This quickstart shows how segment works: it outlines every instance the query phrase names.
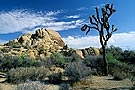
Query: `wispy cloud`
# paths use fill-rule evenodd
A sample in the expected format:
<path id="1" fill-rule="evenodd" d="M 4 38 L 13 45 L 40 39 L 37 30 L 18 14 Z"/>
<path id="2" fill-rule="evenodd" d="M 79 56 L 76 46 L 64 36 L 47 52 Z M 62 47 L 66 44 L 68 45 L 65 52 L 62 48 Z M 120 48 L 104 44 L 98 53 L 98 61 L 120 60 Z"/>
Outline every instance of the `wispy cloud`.
<path id="1" fill-rule="evenodd" d="M 53 29 L 57 31 L 70 29 L 79 27 L 81 24 L 82 26 L 83 20 L 74 20 L 76 21 L 66 22 L 54 22 L 46 23 L 45 26 L 47 26 L 49 28 Z"/>
<path id="2" fill-rule="evenodd" d="M 81 7 L 77 9 L 78 11 L 87 10 L 89 8 L 85 7 Z"/>
<path id="3" fill-rule="evenodd" d="M 135 50 L 134 44 L 135 46 L 135 40 L 134 35 L 135 37 L 135 32 L 130 32 L 128 33 L 121 33 L 113 34 L 113 35 L 110 39 L 108 43 L 108 46 L 112 45 L 122 47 L 120 48 L 127 49 L 133 49 Z M 85 48 L 90 46 L 97 47 L 101 47 L 99 40 L 99 37 L 97 36 L 91 36 L 79 37 L 75 38 L 77 37 L 68 36 L 70 37 L 64 38 L 63 39 L 70 47 L 75 48 Z"/>
<path id="4" fill-rule="evenodd" d="M 66 18 L 80 18 L 80 16 L 78 15 L 74 15 L 70 16 L 66 16 Z"/>
<path id="5" fill-rule="evenodd" d="M 78 18 L 77 20 L 71 20 L 67 22 L 58 20 L 57 15 L 63 13 L 62 11 L 58 11 L 42 12 L 34 12 L 26 10 L 13 10 L 15 11 L 4 12 L 0 12 L 0 34 L 4 34 L 18 32 L 18 31 L 23 32 L 31 31 L 32 30 L 43 27 L 48 28 L 50 28 L 56 30 L 56 31 L 74 28 L 78 27 L 82 22 L 84 21 Z M 79 16 L 71 16 L 68 18 L 76 18 Z"/>

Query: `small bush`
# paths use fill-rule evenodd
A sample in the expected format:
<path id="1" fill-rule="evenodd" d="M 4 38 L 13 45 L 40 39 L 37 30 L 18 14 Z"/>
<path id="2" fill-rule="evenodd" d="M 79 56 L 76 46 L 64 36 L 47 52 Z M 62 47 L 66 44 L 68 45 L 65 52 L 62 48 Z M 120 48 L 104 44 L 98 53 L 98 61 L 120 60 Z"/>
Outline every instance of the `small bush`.
<path id="1" fill-rule="evenodd" d="M 32 81 L 39 80 L 43 79 L 50 73 L 49 70 L 43 67 L 37 67 L 39 68 L 32 67 L 23 68 L 25 67 L 19 67 L 21 68 L 12 69 L 8 71 L 7 76 L 7 81 L 10 83 L 19 83 L 24 82 L 28 80 L 34 80 Z"/>
<path id="2" fill-rule="evenodd" d="M 4 45 L 11 46 L 13 48 L 18 48 L 22 47 L 21 43 L 13 41 L 10 41 Z"/>
<path id="3" fill-rule="evenodd" d="M 65 60 L 63 55 L 59 53 L 53 53 L 50 58 L 51 59 L 55 61 L 54 64 L 57 66 L 62 66 L 64 64 Z"/>
<path id="4" fill-rule="evenodd" d="M 0 71 L 7 71 L 13 68 L 22 67 L 24 67 L 37 66 L 35 67 L 39 66 L 39 61 L 34 60 L 26 56 L 19 56 L 21 57 L 17 56 L 13 56 L 5 55 L 1 55 L 0 58 L 0 63 L 1 61 L 0 67 Z"/>
<path id="5" fill-rule="evenodd" d="M 121 80 L 125 78 L 133 76 L 131 74 L 131 70 L 132 72 L 135 67 L 133 65 L 129 65 L 125 63 L 119 62 L 117 63 L 109 63 L 109 75 L 110 73 L 113 77 L 114 75 L 114 79 L 119 80 Z"/>
<path id="6" fill-rule="evenodd" d="M 103 60 L 102 56 L 86 56 L 88 57 L 84 58 L 83 62 L 86 66 L 91 68 L 93 72 L 94 70 L 95 73 L 94 74 L 98 73 L 96 74 L 102 74 L 102 68 L 104 67 L 103 64 Z M 95 72 L 95 70 L 96 70 L 96 71 Z"/>
<path id="7" fill-rule="evenodd" d="M 61 86 L 60 90 L 70 90 L 70 85 L 68 84 L 63 84 L 59 85 Z"/>
<path id="8" fill-rule="evenodd" d="M 67 64 L 71 62 L 71 59 L 67 57 L 66 57 L 60 53 L 57 53 L 55 52 L 51 54 L 50 58 L 42 59 L 40 63 L 41 63 L 41 65 L 48 67 L 54 66 L 55 64 L 55 66 L 64 68 L 65 66 L 65 64 Z"/>
<path id="9" fill-rule="evenodd" d="M 3 53 L 7 53 L 11 50 L 8 48 L 3 48 L 1 50 Z"/>
<path id="10" fill-rule="evenodd" d="M 114 78 L 112 79 L 117 80 L 122 80 L 126 78 L 126 73 L 122 72 L 118 72 L 113 74 Z"/>
<path id="11" fill-rule="evenodd" d="M 117 63 L 120 62 L 116 59 L 115 58 L 112 53 L 107 53 L 106 57 L 108 61 L 108 63 Z"/>
<path id="12" fill-rule="evenodd" d="M 34 82 L 30 81 L 29 82 L 22 84 L 20 84 L 18 85 L 16 90 L 46 90 L 44 88 L 44 84 L 43 84 L 38 81 Z"/>
<path id="13" fill-rule="evenodd" d="M 72 85 L 73 83 L 78 81 L 82 78 L 91 74 L 91 68 L 87 67 L 81 62 L 74 62 L 72 63 L 66 67 L 65 72 L 64 72 L 66 76 L 68 76 L 70 79 Z"/>
<path id="14" fill-rule="evenodd" d="M 60 84 L 62 81 L 62 73 L 54 73 L 50 75 L 49 78 L 49 82 L 53 84 Z"/>

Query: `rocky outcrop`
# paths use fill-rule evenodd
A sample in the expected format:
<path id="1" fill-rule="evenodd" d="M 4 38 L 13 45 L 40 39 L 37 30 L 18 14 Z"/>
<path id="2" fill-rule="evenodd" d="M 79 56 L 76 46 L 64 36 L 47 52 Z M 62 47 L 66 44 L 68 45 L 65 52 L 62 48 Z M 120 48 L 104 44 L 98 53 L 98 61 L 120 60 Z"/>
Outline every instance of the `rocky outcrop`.
<path id="1" fill-rule="evenodd" d="M 82 58 L 87 57 L 85 56 L 96 55 L 96 56 L 100 55 L 100 51 L 99 48 L 89 47 L 90 48 L 80 49 L 75 50 L 75 53 L 81 57 Z"/>
<path id="2" fill-rule="evenodd" d="M 58 32 L 56 32 L 52 30 L 44 28 L 42 28 L 37 30 L 36 29 L 35 33 L 27 33 L 19 37 L 18 38 L 11 41 L 10 41 L 3 46 L 0 46 L 1 50 L 4 54 L 17 55 L 25 55 L 23 54 L 27 55 L 32 58 L 36 58 L 38 57 L 42 58 L 49 57 L 52 53 L 53 52 L 59 52 L 63 51 L 66 52 L 66 56 L 71 56 L 71 59 L 76 60 L 76 59 L 85 58 L 86 56 L 93 55 L 97 55 L 97 57 L 100 53 L 99 49 L 97 48 L 91 47 L 83 49 L 78 49 L 76 50 L 68 48 L 67 44 L 66 46 L 65 44 Z"/>
<path id="3" fill-rule="evenodd" d="M 6 46 L 4 47 L 9 47 L 7 48 L 6 48 L 7 50 L 10 46 L 12 48 L 10 48 L 11 50 L 7 52 L 11 54 L 19 55 L 23 53 L 27 54 L 28 55 L 32 58 L 41 57 L 41 58 L 45 58 L 46 56 L 50 56 L 52 52 L 53 52 L 57 51 L 56 52 L 61 50 L 65 45 L 64 41 L 62 40 L 60 35 L 59 34 L 59 33 L 49 29 L 43 28 L 36 30 L 34 34 L 30 33 L 25 34 L 21 36 L 14 40 L 10 41 L 4 45 Z M 20 49 L 21 47 L 21 51 Z"/>
<path id="4" fill-rule="evenodd" d="M 54 47 L 55 49 L 59 49 L 59 48 L 64 46 L 65 44 L 63 40 L 62 40 L 60 35 L 56 32 L 52 30 L 43 28 L 40 29 L 39 28 L 36 32 L 35 30 L 35 34 L 29 34 L 31 33 L 23 34 L 25 35 L 18 37 L 20 38 L 16 38 L 18 39 L 13 41 L 20 43 L 22 46 L 23 44 L 23 47 L 29 46 L 36 47 L 42 46 L 46 48 L 47 49 L 51 48 L 49 47 Z"/>

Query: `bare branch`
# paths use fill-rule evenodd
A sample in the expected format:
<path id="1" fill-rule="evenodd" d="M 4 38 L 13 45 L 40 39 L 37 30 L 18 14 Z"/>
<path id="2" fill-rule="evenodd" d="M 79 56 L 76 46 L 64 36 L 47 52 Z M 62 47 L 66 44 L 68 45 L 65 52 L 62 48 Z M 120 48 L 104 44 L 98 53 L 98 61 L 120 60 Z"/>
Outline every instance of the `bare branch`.
<path id="1" fill-rule="evenodd" d="M 95 15 L 92 15 L 92 16 L 97 24 L 99 23 Z"/>
<path id="2" fill-rule="evenodd" d="M 81 31 L 85 31 L 87 29 L 87 25 L 85 24 L 81 29 Z"/>
<path id="3" fill-rule="evenodd" d="M 97 26 L 97 23 L 94 23 L 91 16 L 90 18 L 89 16 L 90 22 L 90 23 Z"/>
<path id="4" fill-rule="evenodd" d="M 114 25 L 112 25 L 112 26 L 112 32 L 118 31 L 116 30 L 118 29 L 114 28 Z"/>
<path id="5" fill-rule="evenodd" d="M 98 21 L 102 26 L 102 23 L 99 17 L 99 14 L 98 7 L 96 7 L 96 16 Z"/>
<path id="6" fill-rule="evenodd" d="M 95 29 L 99 31 L 99 28 L 95 27 L 89 27 Z"/>
<path id="7" fill-rule="evenodd" d="M 86 33 L 87 36 L 88 32 L 90 32 L 90 27 L 88 27 L 88 31 Z"/>

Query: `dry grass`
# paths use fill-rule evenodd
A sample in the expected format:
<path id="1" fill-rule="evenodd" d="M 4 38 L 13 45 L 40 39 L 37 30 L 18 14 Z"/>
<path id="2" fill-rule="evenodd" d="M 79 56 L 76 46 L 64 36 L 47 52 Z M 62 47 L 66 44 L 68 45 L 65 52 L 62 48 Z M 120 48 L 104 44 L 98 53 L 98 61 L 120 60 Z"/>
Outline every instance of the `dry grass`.
<path id="1" fill-rule="evenodd" d="M 132 80 L 126 79 L 119 81 L 112 80 L 113 77 L 105 76 L 100 77 L 98 76 L 93 76 L 90 78 L 88 77 L 84 80 L 82 80 L 74 84 L 74 87 L 80 88 L 84 87 L 97 88 L 112 88 L 127 87 L 132 87 L 133 85 L 134 84 L 130 81 Z"/>
<path id="2" fill-rule="evenodd" d="M 104 76 L 98 77 L 100 76 L 90 76 L 92 77 L 88 77 L 84 79 L 80 79 L 82 80 L 78 82 L 73 85 L 75 88 L 81 88 L 86 87 L 95 88 L 99 89 L 97 88 L 111 88 L 126 87 L 132 87 L 133 83 L 128 79 L 126 79 L 119 81 L 112 80 L 111 81 L 112 77 Z M 0 83 L 0 90 L 16 90 L 17 85 L 13 85 L 6 83 Z M 0 79 L 1 81 L 1 77 Z"/>
<path id="3" fill-rule="evenodd" d="M 7 83 L 0 83 L 0 90 L 15 90 L 16 89 L 16 85 L 12 85 Z"/>

